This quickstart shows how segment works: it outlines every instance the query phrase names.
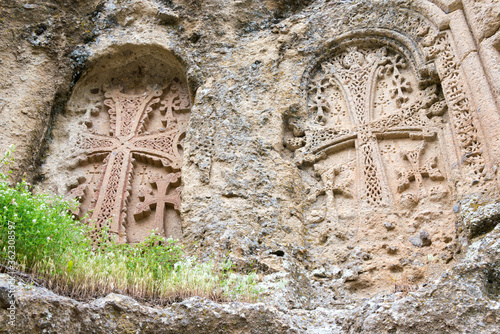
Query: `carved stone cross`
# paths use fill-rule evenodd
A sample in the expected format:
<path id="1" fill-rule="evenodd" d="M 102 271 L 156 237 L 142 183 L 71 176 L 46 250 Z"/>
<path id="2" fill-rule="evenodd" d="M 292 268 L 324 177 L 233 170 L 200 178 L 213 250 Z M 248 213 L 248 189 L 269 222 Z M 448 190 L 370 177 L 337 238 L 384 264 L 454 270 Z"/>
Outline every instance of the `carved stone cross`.
<path id="1" fill-rule="evenodd" d="M 336 166 L 328 168 L 329 167 L 325 168 L 315 164 L 314 169 L 316 174 L 320 176 L 323 182 L 323 187 L 312 194 L 313 201 L 318 196 L 322 194 L 326 194 L 327 198 L 327 202 L 330 207 L 334 207 L 334 202 L 335 194 L 339 194 L 348 197 L 352 197 L 352 195 L 346 184 L 340 183 L 338 181 L 338 175 L 347 167 L 341 166 Z"/>
<path id="2" fill-rule="evenodd" d="M 136 220 L 139 220 L 145 216 L 149 215 L 152 209 L 156 210 L 154 223 L 155 229 L 163 235 L 164 234 L 164 218 L 165 206 L 170 203 L 176 211 L 180 210 L 181 194 L 181 189 L 178 185 L 181 175 L 180 173 L 169 173 L 165 179 L 157 174 L 148 180 L 157 190 L 154 196 L 153 192 L 142 189 L 139 195 L 141 201 L 137 206 L 134 216 Z M 175 187 L 174 191 L 169 194 L 169 190 L 173 186 Z"/>
<path id="3" fill-rule="evenodd" d="M 425 142 L 423 142 L 416 150 L 407 151 L 402 153 L 403 159 L 407 160 L 410 164 L 411 168 L 405 171 L 398 171 L 398 192 L 402 192 L 409 187 L 411 181 L 415 181 L 417 184 L 419 189 L 423 189 L 423 177 L 428 177 L 432 180 L 436 181 L 443 180 L 444 177 L 437 167 L 437 157 L 434 156 L 427 160 L 425 163 L 421 164 L 421 159 L 425 149 Z"/>
<path id="4" fill-rule="evenodd" d="M 340 84 L 345 92 L 346 100 L 354 126 L 349 129 L 339 129 L 328 127 L 305 131 L 306 138 L 304 147 L 297 150 L 295 154 L 295 160 L 300 165 L 306 163 L 314 163 L 330 154 L 352 146 L 356 148 L 357 159 L 361 171 L 360 192 L 362 199 L 369 204 L 377 206 L 390 203 L 390 194 L 382 165 L 378 144 L 378 140 L 389 138 L 433 139 L 436 135 L 429 118 L 439 113 L 431 108 L 438 100 L 435 86 L 431 86 L 420 92 L 415 102 L 409 105 L 406 93 L 411 92 L 411 88 L 409 84 L 401 75 L 400 69 L 407 67 L 405 61 L 400 55 L 387 56 L 387 51 L 383 48 L 366 55 L 354 48 L 330 62 L 322 64 L 324 74 L 319 77 L 311 86 L 313 93 L 313 107 L 321 116 L 317 121 L 322 121 L 329 107 L 323 96 L 325 90 L 329 85 Z M 376 120 L 372 120 L 372 104 L 375 79 L 389 75 L 393 86 L 390 90 L 392 98 L 396 100 L 399 109 L 398 113 Z"/>
<path id="5" fill-rule="evenodd" d="M 182 111 L 190 107 L 190 101 L 185 96 L 181 96 L 181 86 L 176 80 L 166 88 L 157 90 L 149 90 L 141 94 L 125 94 L 116 89 L 108 90 L 105 94 L 104 105 L 108 107 L 110 123 L 110 135 L 102 135 L 94 133 L 90 133 L 79 136 L 76 145 L 84 153 L 79 156 L 79 163 L 83 164 L 96 157 L 105 155 L 102 180 L 96 195 L 96 200 L 91 219 L 98 229 L 110 223 L 110 232 L 118 235 L 119 242 L 126 242 L 124 223 L 127 215 L 127 204 L 131 189 L 131 178 L 135 159 L 159 166 L 167 167 L 171 170 L 180 170 L 182 158 L 179 149 L 182 145 L 184 130 L 171 122 L 173 118 L 172 111 Z M 161 112 L 167 110 L 170 125 L 168 129 L 162 128 L 150 132 L 146 131 L 147 121 L 156 105 Z"/>

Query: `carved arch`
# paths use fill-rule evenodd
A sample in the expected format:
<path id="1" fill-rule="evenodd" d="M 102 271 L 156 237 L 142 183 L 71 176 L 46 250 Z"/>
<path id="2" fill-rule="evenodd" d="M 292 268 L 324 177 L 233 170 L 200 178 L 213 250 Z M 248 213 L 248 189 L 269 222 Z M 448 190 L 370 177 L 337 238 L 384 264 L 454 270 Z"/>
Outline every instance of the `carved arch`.
<path id="1" fill-rule="evenodd" d="M 370 29 L 359 29 L 344 33 L 329 41 L 317 52 L 320 56 L 306 68 L 302 77 L 301 84 L 301 89 L 304 89 L 307 81 L 311 78 L 311 73 L 317 69 L 323 61 L 329 58 L 341 48 L 348 44 L 374 42 L 378 44 L 384 44 L 392 47 L 405 55 L 410 62 L 422 87 L 439 79 L 433 60 L 429 62 L 422 46 L 400 32 L 383 28 L 372 28 Z M 428 32 L 423 29 L 422 33 Z"/>
<path id="2" fill-rule="evenodd" d="M 445 144 L 452 136 L 446 124 L 448 115 L 434 58 L 429 58 L 424 47 L 414 38 L 396 30 L 381 27 L 348 31 L 327 42 L 304 73 L 301 84 L 303 96 L 304 110 L 296 124 L 299 129 L 292 127 L 293 137 L 285 141 L 290 150 L 309 191 L 304 201 L 312 217 L 325 213 L 320 224 L 323 234 L 318 234 L 318 248 L 325 258 L 342 263 L 349 253 L 342 250 L 357 247 L 371 251 L 375 262 L 384 263 L 382 268 L 391 266 L 384 251 L 393 240 L 402 240 L 398 245 L 400 254 L 410 254 L 415 251 L 410 239 L 414 237 L 416 222 L 422 222 L 417 227 L 433 233 L 445 231 L 447 239 L 453 240 L 454 214 L 439 215 L 452 205 L 454 190 L 449 183 L 451 158 Z M 321 104 L 332 109 L 325 113 L 327 120 L 322 124 L 316 121 L 314 114 Z M 437 34 L 438 30 L 428 24 L 420 31 L 413 30 L 414 35 L 424 39 L 429 32 Z M 395 87 L 410 97 L 397 101 L 400 95 L 389 96 Z M 439 246 L 432 246 L 421 251 L 423 255 L 431 252 Z M 324 100 L 310 98 L 319 91 Z M 370 264 L 357 264 L 365 271 Z M 310 87 L 318 83 L 326 82 L 320 88 Z"/>
<path id="3" fill-rule="evenodd" d="M 301 82 L 302 94 L 312 74 L 322 62 L 344 45 L 356 40 L 381 42 L 392 46 L 407 57 L 416 71 L 421 88 L 433 83 L 443 83 L 443 92 L 448 104 L 452 106 L 450 114 L 454 137 L 457 142 L 454 159 L 467 176 L 462 184 L 471 183 L 476 184 L 484 178 L 491 179 L 496 159 L 489 153 L 499 151 L 499 145 L 494 139 L 500 128 L 500 121 L 486 89 L 483 97 L 476 83 L 467 82 L 476 78 L 471 73 L 482 71 L 482 67 L 464 69 L 456 45 L 462 43 L 453 39 L 457 36 L 449 29 L 452 15 L 447 15 L 443 10 L 427 1 L 416 1 L 406 7 L 389 3 L 379 6 L 371 5 L 370 9 L 378 13 L 360 18 L 356 8 L 349 8 L 345 15 L 354 27 L 340 26 L 338 36 L 327 42 L 318 51 L 303 75 Z M 493 135 L 488 138 L 483 134 L 483 129 Z M 488 112 L 476 113 L 476 109 L 488 110 Z"/>
<path id="4" fill-rule="evenodd" d="M 451 16 L 428 1 L 375 3 L 367 1 L 348 8 L 342 15 L 342 24 L 332 25 L 330 36 L 336 36 L 328 41 L 311 58 L 301 80 L 301 100 L 299 106 L 285 116 L 291 131 L 285 133 L 285 144 L 297 165 L 307 193 L 303 198 L 305 222 L 312 222 L 307 238 L 323 263 L 328 259 L 344 268 L 360 265 L 361 271 L 371 272 L 363 279 L 376 281 L 376 271 L 391 270 L 392 263 L 386 253 L 425 259 L 427 255 L 437 251 L 445 255 L 446 262 L 454 257 L 451 241 L 456 239 L 455 226 L 456 216 L 450 209 L 460 195 L 492 189 L 492 175 L 488 171 L 489 153 L 482 127 L 470 87 L 460 62 L 452 32 L 449 28 Z M 358 44 L 365 49 L 364 56 L 375 54 L 374 48 L 385 46 L 406 59 L 417 79 L 419 90 L 413 90 L 423 95 L 422 104 L 416 102 L 385 118 L 364 115 L 368 122 L 349 125 L 346 117 L 336 122 L 330 121 L 342 113 L 351 115 L 347 91 L 352 89 L 339 73 L 339 68 L 327 63 L 331 59 L 342 67 L 342 56 L 349 51 L 349 46 Z M 324 77 L 334 79 L 319 88 L 334 98 L 326 99 L 317 98 L 313 109 L 308 103 L 310 83 Z M 327 110 L 331 117 L 322 124 L 313 118 L 316 110 L 337 99 L 343 103 L 336 114 Z M 350 253 L 347 249 L 359 249 L 372 254 L 379 267 L 372 272 L 372 265 L 349 259 Z M 420 237 L 441 234 L 448 246 L 434 241 L 423 248 Z M 414 120 L 413 127 L 407 127 L 406 116 Z M 332 85 L 339 86 L 333 95 Z M 374 15 L 366 15 L 372 9 Z M 411 265 L 400 270 L 407 271 Z M 420 255 L 416 255 L 416 246 Z"/>

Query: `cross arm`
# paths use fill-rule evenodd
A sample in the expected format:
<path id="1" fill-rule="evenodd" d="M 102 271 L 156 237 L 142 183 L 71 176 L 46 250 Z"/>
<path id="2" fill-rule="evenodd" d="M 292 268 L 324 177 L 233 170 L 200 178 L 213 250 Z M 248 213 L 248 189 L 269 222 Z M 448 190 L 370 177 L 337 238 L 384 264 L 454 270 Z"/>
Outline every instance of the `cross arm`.
<path id="1" fill-rule="evenodd" d="M 181 137 L 182 133 L 176 132 L 164 133 L 166 132 L 161 132 L 137 137 L 131 141 L 131 151 L 139 155 L 144 155 L 158 158 L 162 160 L 166 159 L 171 167 L 176 168 L 180 168 L 182 157 L 181 153 L 179 150 L 179 145 L 182 145 Z"/>
<path id="2" fill-rule="evenodd" d="M 70 166 L 75 167 L 79 165 L 83 164 L 90 160 L 94 157 L 101 155 L 105 156 L 118 146 L 119 142 L 117 138 L 102 135 L 92 134 L 85 134 L 77 137 L 75 145 L 76 147 L 75 155 L 73 155 L 70 162 Z"/>
<path id="3" fill-rule="evenodd" d="M 76 142 L 76 146 L 84 151 L 84 153 L 89 154 L 109 152 L 111 151 L 119 145 L 119 142 L 117 138 L 102 135 L 92 134 L 85 134 L 87 135 L 82 135 L 78 137 Z"/>
<path id="4" fill-rule="evenodd" d="M 332 128 L 326 128 L 328 129 L 317 130 L 306 136 L 306 144 L 295 151 L 295 162 L 299 165 L 314 163 L 325 157 L 327 152 L 331 153 L 340 151 L 348 147 L 353 147 L 355 144 L 355 139 L 357 138 L 357 134 L 356 130 L 336 130 Z"/>

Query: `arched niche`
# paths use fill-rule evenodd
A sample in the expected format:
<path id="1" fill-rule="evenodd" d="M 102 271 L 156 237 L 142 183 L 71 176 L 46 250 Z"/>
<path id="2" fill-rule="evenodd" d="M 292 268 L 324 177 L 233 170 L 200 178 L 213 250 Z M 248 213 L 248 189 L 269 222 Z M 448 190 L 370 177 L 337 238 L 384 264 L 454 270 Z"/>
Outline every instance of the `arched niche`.
<path id="1" fill-rule="evenodd" d="M 365 41 L 385 41 L 390 44 L 406 57 L 410 65 L 414 67 L 420 87 L 424 87 L 429 83 L 435 82 L 440 85 L 449 110 L 450 123 L 454 153 L 452 157 L 454 173 L 461 174 L 456 177 L 457 186 L 463 194 L 485 190 L 483 186 L 495 178 L 496 153 L 498 149 L 497 137 L 499 120 L 490 100 L 490 90 L 481 74 L 482 68 L 473 59 L 463 63 L 463 54 L 467 51 L 469 38 L 460 38 L 460 10 L 454 7 L 455 13 L 448 15 L 431 2 L 422 0 L 398 6 L 390 2 L 382 4 L 365 3 L 350 7 L 343 14 L 342 22 L 331 29 L 338 32 L 333 39 L 326 42 L 315 54 L 303 76 L 301 87 L 304 95 L 311 74 L 324 59 L 329 57 L 335 49 L 346 43 L 353 43 Z M 487 186 L 487 191 L 497 191 L 497 185 Z M 363 15 L 368 11 L 371 15 Z"/>
<path id="2" fill-rule="evenodd" d="M 345 33 L 326 43 L 319 57 L 306 69 L 301 86 L 304 102 L 302 115 L 290 118 L 285 142 L 303 178 L 308 194 L 304 198 L 306 222 L 315 222 L 307 229 L 311 243 L 311 252 L 324 262 L 355 274 L 346 280 L 352 289 L 383 289 L 388 276 L 404 272 L 417 282 L 425 277 L 440 273 L 432 266 L 419 266 L 438 253 L 440 262 L 445 264 L 453 259 L 457 247 L 456 216 L 450 209 L 456 201 L 456 185 L 449 180 L 461 177 L 454 166 L 457 156 L 455 119 L 449 110 L 450 92 L 443 85 L 440 64 L 428 54 L 425 46 L 401 32 L 382 28 L 373 28 Z M 418 32 L 422 40 L 431 32 L 428 26 Z"/>
<path id="3" fill-rule="evenodd" d="M 69 197 L 79 198 L 81 207 L 77 214 L 81 216 L 88 214 L 89 223 L 98 231 L 107 225 L 111 234 L 120 242 L 141 242 L 153 231 L 161 235 L 181 238 L 182 234 L 179 212 L 181 197 L 181 170 L 184 139 L 192 102 L 182 63 L 170 52 L 158 46 L 146 46 L 124 45 L 113 49 L 90 62 L 87 70 L 76 84 L 64 112 L 55 122 L 50 150 L 44 169 L 46 179 L 43 184 Z"/>

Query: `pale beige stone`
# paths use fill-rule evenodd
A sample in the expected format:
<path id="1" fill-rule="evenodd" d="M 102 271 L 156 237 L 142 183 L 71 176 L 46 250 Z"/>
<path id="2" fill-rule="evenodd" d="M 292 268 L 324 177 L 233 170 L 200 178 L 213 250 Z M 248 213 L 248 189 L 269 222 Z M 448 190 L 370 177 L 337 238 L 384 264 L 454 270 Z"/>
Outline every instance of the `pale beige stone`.
<path id="1" fill-rule="evenodd" d="M 471 91 L 475 100 L 475 105 L 477 109 L 477 115 L 480 120 L 482 129 L 484 127 L 484 133 L 488 133 L 487 140 L 491 142 L 490 147 L 493 161 L 496 163 L 496 157 L 498 157 L 500 153 L 500 148 L 496 139 L 500 137 L 500 120 L 497 106 L 490 87 L 486 74 L 484 73 L 480 58 L 477 52 L 473 52 L 466 57 L 461 65 Z"/>
<path id="2" fill-rule="evenodd" d="M 496 33 L 500 27 L 500 3 L 495 0 L 462 0 L 463 7 L 468 18 L 469 25 L 476 39 L 477 43 L 479 43 L 484 39 L 489 37 Z"/>
<path id="3" fill-rule="evenodd" d="M 460 0 L 432 0 L 430 1 L 434 3 L 447 13 L 457 10 L 462 8 L 462 1 Z"/>
<path id="4" fill-rule="evenodd" d="M 482 41 L 480 45 L 479 52 L 485 71 L 487 75 L 492 92 L 497 104 L 497 110 L 500 109 L 500 31 L 493 36 Z"/>
<path id="5" fill-rule="evenodd" d="M 482 332 L 474 316 L 455 317 L 446 312 L 461 305 L 456 292 L 462 290 L 471 306 L 478 295 L 488 311 L 488 331 L 495 324 L 498 295 L 492 287 L 498 258 L 495 224 L 498 220 L 498 161 L 500 154 L 500 102 L 498 2 L 465 0 L 271 1 L 137 1 L 105 1 L 100 8 L 97 2 L 52 3 L 61 17 L 42 3 L 21 11 L 25 3 L 3 9 L 16 32 L 28 31 L 27 35 L 1 34 L 0 95 L 1 147 L 16 143 L 20 160 L 15 168 L 43 189 L 60 194 L 83 191 L 83 212 L 102 199 L 100 181 L 109 164 L 82 151 L 77 138 L 97 129 L 109 137 L 111 103 L 124 94 L 133 99 L 160 91 L 164 100 L 172 80 L 178 77 L 186 102 L 182 113 L 183 153 L 177 164 L 138 157 L 132 164 L 130 187 L 125 186 L 127 177 L 120 177 L 122 195 L 111 208 L 124 219 L 113 221 L 112 232 L 128 242 L 139 242 L 156 226 L 164 208 L 172 214 L 164 219 L 163 234 L 181 238 L 188 251 L 203 260 L 228 255 L 241 271 L 256 267 L 266 291 L 263 298 L 283 311 L 291 307 L 305 319 L 308 309 L 329 308 L 332 323 L 345 321 L 346 330 L 372 332 L 459 331 Z M 163 112 L 154 104 L 150 121 L 160 121 Z M 360 304 L 358 311 L 341 316 L 334 312 Z M 166 187 L 167 177 L 173 185 L 177 200 L 172 200 Z M 462 259 L 464 253 L 482 245 L 473 259 Z M 393 307 L 385 311 L 385 301 L 373 295 L 392 297 Z M 142 133 L 122 141 L 128 146 Z M 438 314 L 429 323 L 417 319 L 428 319 L 429 313 Z M 38 23 L 57 22 L 45 30 Z M 435 287 L 432 282 L 439 277 L 444 281 Z M 463 312 L 482 313 L 472 307 Z M 90 182 L 95 196 L 88 196 Z M 127 86 L 120 91 L 116 80 Z M 284 291 L 270 287 L 286 285 Z M 158 122 L 151 131 L 161 131 Z M 177 211 L 178 195 L 183 199 Z"/>
<path id="6" fill-rule="evenodd" d="M 457 10 L 449 15 L 450 19 L 450 23 L 449 23 L 454 42 L 456 43 L 455 47 L 457 54 L 458 62 L 460 63 L 471 53 L 477 51 L 476 43 L 471 32 L 464 15 L 462 10 Z"/>

